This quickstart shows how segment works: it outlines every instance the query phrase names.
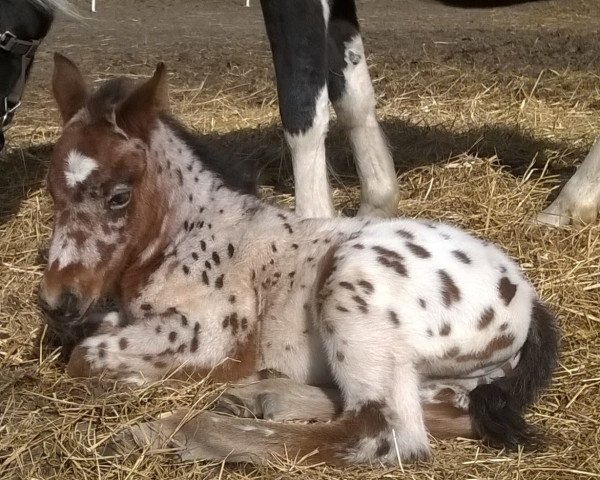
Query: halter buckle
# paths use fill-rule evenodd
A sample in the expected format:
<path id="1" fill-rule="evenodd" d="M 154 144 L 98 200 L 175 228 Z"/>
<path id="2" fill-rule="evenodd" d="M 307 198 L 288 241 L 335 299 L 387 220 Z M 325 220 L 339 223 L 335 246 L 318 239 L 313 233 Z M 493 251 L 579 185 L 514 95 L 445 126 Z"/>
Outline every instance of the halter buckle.
<path id="1" fill-rule="evenodd" d="M 28 58 L 34 54 L 40 42 L 37 40 L 28 41 L 20 40 L 10 31 L 6 31 L 0 35 L 0 49 L 13 54 L 23 56 Z"/>
<path id="2" fill-rule="evenodd" d="M 9 31 L 5 31 L 4 33 L 0 34 L 0 49 L 10 52 L 14 46 L 17 40 L 16 36 Z"/>
<path id="3" fill-rule="evenodd" d="M 19 101 L 13 105 L 9 107 L 8 98 L 4 96 L 2 107 L 0 121 L 0 129 L 4 129 L 5 126 L 7 126 L 17 108 L 21 105 L 21 101 Z"/>

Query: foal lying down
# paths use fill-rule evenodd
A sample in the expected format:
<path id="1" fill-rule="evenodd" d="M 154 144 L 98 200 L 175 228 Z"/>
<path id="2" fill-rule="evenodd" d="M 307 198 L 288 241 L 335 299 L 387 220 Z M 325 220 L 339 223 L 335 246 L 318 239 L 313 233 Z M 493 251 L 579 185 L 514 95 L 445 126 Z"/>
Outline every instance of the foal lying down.
<path id="1" fill-rule="evenodd" d="M 71 376 L 106 376 L 138 384 L 169 377 L 193 380 L 210 376 L 214 381 L 237 383 L 211 412 L 178 412 L 166 418 L 133 427 L 121 435 L 121 443 L 174 449 L 182 458 L 264 462 L 278 455 L 335 463 L 369 462 L 390 464 L 429 455 L 428 432 L 437 438 L 472 437 L 508 447 L 531 442 L 533 434 L 521 415 L 549 382 L 557 361 L 559 337 L 555 320 L 515 263 L 496 247 L 447 224 L 415 220 L 301 219 L 290 211 L 266 204 L 247 192 L 237 170 L 220 159 L 166 113 L 166 76 L 161 63 L 152 78 L 138 86 L 124 79 L 110 80 L 90 95 L 75 64 L 57 54 L 52 88 L 65 124 L 48 172 L 48 187 L 55 204 L 55 222 L 47 268 L 39 292 L 51 326 L 66 336 L 93 323 L 98 329 L 75 347 L 67 368 Z M 96 301 L 112 294 L 120 309 L 99 318 L 87 314 Z M 314 420 L 309 423 L 286 423 L 282 420 Z"/>

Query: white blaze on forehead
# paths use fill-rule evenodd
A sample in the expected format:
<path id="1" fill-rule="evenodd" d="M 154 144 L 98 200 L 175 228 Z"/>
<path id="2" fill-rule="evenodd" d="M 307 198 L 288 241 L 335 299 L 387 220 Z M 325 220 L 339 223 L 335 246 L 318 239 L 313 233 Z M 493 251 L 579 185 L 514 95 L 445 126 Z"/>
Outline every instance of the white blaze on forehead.
<path id="1" fill-rule="evenodd" d="M 65 171 L 65 176 L 66 182 L 69 187 L 73 187 L 77 184 L 83 182 L 90 174 L 90 173 L 98 168 L 97 162 L 93 159 L 73 149 L 67 156 Z"/>

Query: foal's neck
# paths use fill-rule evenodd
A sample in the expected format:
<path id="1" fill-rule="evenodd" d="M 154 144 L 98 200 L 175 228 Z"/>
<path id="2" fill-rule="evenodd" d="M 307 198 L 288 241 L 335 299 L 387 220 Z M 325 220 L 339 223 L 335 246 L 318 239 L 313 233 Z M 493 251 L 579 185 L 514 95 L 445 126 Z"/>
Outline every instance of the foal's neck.
<path id="1" fill-rule="evenodd" d="M 144 262 L 185 240 L 188 231 L 202 224 L 212 227 L 213 222 L 218 223 L 219 229 L 234 227 L 258 205 L 258 199 L 251 195 L 240 194 L 230 188 L 218 174 L 207 167 L 208 163 L 197 155 L 180 137 L 171 124 L 159 120 L 149 139 L 149 154 L 148 175 L 150 179 L 155 179 L 164 198 L 162 200 L 167 206 L 159 237 L 151 240 L 140 256 L 140 261 Z"/>

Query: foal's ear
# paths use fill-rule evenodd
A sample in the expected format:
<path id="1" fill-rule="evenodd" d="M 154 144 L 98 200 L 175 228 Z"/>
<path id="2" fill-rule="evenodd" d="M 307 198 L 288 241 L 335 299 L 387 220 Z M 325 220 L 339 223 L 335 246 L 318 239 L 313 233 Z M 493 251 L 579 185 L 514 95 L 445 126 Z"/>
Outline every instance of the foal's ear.
<path id="1" fill-rule="evenodd" d="M 168 91 L 166 70 L 164 63 L 160 62 L 157 66 L 155 71 L 152 77 L 137 87 L 129 96 L 118 109 L 116 116 L 117 124 L 123 128 L 126 132 L 145 140 L 152 125 L 158 113 L 168 111 L 169 107 L 168 102 Z"/>
<path id="2" fill-rule="evenodd" d="M 63 123 L 67 123 L 77 111 L 78 111 L 84 106 L 87 95 L 87 88 L 85 82 L 81 73 L 76 65 L 66 57 L 58 53 L 54 53 L 54 68 L 52 82 L 52 86 L 53 94 L 57 102 Z"/>

